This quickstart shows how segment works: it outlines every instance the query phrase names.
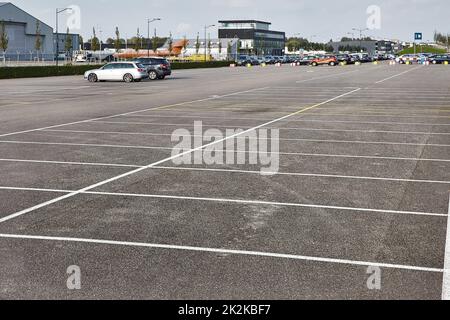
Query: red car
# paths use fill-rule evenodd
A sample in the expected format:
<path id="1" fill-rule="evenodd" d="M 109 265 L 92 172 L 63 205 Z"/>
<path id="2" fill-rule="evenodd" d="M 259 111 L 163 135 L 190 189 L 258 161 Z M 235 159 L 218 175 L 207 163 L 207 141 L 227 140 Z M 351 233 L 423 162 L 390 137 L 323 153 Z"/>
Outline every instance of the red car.
<path id="1" fill-rule="evenodd" d="M 313 66 L 326 65 L 332 66 L 336 66 L 339 64 L 337 58 L 334 56 L 320 56 L 311 61 L 311 65 Z"/>

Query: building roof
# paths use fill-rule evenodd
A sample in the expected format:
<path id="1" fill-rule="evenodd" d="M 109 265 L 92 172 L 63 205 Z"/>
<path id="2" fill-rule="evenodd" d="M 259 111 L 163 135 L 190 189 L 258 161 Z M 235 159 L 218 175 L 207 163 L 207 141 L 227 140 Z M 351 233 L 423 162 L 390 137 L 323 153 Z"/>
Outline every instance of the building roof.
<path id="1" fill-rule="evenodd" d="M 0 2 L 0 7 L 7 5 L 10 5 L 14 7 L 18 10 L 22 12 L 26 15 L 36 20 L 40 21 L 41 24 L 46 26 L 51 29 L 54 29 L 51 26 L 46 23 L 35 17 L 29 13 L 18 7 L 12 3 L 10 2 Z"/>
<path id="2" fill-rule="evenodd" d="M 219 23 L 259 23 L 264 24 L 271 25 L 272 23 L 259 20 L 220 20 Z"/>

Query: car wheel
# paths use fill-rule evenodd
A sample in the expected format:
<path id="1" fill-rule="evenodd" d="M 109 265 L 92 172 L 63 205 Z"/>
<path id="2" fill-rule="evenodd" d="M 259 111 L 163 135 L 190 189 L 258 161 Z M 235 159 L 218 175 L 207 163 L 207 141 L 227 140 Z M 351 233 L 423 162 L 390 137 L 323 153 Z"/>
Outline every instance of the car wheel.
<path id="1" fill-rule="evenodd" d="M 149 74 L 149 78 L 150 80 L 154 80 L 158 79 L 158 74 L 154 71 L 150 71 Z"/>
<path id="2" fill-rule="evenodd" d="M 433 64 L 437 64 L 437 61 L 435 60 L 432 61 Z"/>
<path id="3" fill-rule="evenodd" d="M 313 62 L 312 65 L 313 66 L 315 67 L 319 65 L 318 64 L 317 62 Z"/>
<path id="4" fill-rule="evenodd" d="M 134 79 L 132 75 L 130 74 L 125 74 L 123 78 L 123 79 L 126 83 L 130 83 L 134 81 Z"/>
<path id="5" fill-rule="evenodd" d="M 330 62 L 329 65 L 331 66 L 335 66 L 335 62 Z"/>
<path id="6" fill-rule="evenodd" d="M 94 83 L 98 81 L 98 78 L 96 74 L 92 73 L 90 75 L 89 73 L 88 80 L 89 82 Z"/>

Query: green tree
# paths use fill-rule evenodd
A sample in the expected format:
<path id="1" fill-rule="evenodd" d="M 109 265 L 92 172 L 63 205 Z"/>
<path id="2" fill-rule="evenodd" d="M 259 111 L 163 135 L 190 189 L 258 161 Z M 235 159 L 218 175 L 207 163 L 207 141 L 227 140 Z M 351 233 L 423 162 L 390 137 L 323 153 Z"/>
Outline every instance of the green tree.
<path id="1" fill-rule="evenodd" d="M 141 49 L 142 49 L 141 43 L 140 39 L 141 40 L 140 30 L 138 27 L 137 32 L 137 34 L 135 40 L 135 50 L 137 51 Z"/>
<path id="2" fill-rule="evenodd" d="M 39 59 L 39 54 L 41 50 L 42 46 L 41 32 L 40 27 L 40 23 L 38 19 L 36 22 L 36 32 L 35 49 L 37 53 Z"/>
<path id="3" fill-rule="evenodd" d="M 117 50 L 118 52 L 121 47 L 121 42 L 119 29 L 117 26 L 115 32 L 116 38 L 114 44 L 114 46 L 116 50 L 116 52 Z"/>
<path id="4" fill-rule="evenodd" d="M 71 54 L 73 50 L 73 45 L 72 36 L 70 35 L 69 28 L 67 28 L 66 35 L 65 45 L 65 49 L 66 53 L 67 53 Z"/>
<path id="5" fill-rule="evenodd" d="M 9 40 L 8 36 L 7 36 L 5 23 L 4 21 L 0 21 L 0 48 L 3 52 L 5 54 L 8 48 Z"/>
<path id="6" fill-rule="evenodd" d="M 155 36 L 157 35 L 155 35 L 152 40 L 152 47 L 155 53 L 157 51 L 159 42 L 158 43 L 158 38 Z M 150 39 L 147 40 L 150 41 Z"/>
<path id="7" fill-rule="evenodd" d="M 91 49 L 92 51 L 96 51 L 100 50 L 100 43 L 98 37 L 97 39 L 95 28 L 93 28 L 93 36 L 91 40 Z"/>
<path id="8" fill-rule="evenodd" d="M 78 40 L 79 38 L 80 49 L 83 50 L 84 48 L 84 40 L 82 36 L 80 34 L 79 36 Z"/>
<path id="9" fill-rule="evenodd" d="M 195 46 L 196 50 L 196 54 L 198 55 L 199 54 L 199 50 L 201 45 L 199 37 L 199 32 L 197 35 Z"/>
<path id="10" fill-rule="evenodd" d="M 208 55 L 211 55 L 212 43 L 210 39 L 210 36 L 208 36 L 208 44 L 207 42 Z"/>
<path id="11" fill-rule="evenodd" d="M 173 44 L 172 33 L 170 33 L 168 40 L 168 45 L 169 55 L 173 54 L 172 53 L 173 48 Z"/>
<path id="12" fill-rule="evenodd" d="M 228 41 L 227 48 L 227 59 L 230 60 L 231 60 L 231 57 L 232 45 L 231 41 L 232 40 Z"/>

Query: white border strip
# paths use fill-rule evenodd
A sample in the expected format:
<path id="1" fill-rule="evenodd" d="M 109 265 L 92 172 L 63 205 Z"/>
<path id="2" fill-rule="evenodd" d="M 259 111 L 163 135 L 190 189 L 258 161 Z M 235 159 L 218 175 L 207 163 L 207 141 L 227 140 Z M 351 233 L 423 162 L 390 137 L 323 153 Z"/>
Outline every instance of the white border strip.
<path id="1" fill-rule="evenodd" d="M 270 258 L 284 259 L 326 263 L 342 264 L 356 266 L 365 266 L 363 267 L 373 266 L 382 268 L 397 269 L 415 271 L 438 273 L 442 273 L 443 269 L 406 265 L 382 263 L 363 261 L 318 257 L 297 255 L 254 251 L 224 249 L 173 245 L 136 242 L 105 240 L 80 238 L 62 237 L 38 236 L 28 235 L 0 234 L 0 238 L 12 239 L 31 240 L 62 242 L 80 243 L 123 246 L 170 250 L 198 252 L 220 254 L 225 254 L 245 256 L 252 256 Z"/>
<path id="2" fill-rule="evenodd" d="M 446 241 L 444 259 L 443 283 L 442 286 L 442 300 L 450 300 L 450 197 L 449 200 L 449 206 L 447 218 L 447 226 Z"/>

